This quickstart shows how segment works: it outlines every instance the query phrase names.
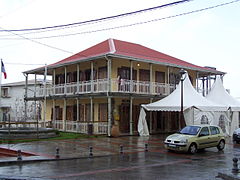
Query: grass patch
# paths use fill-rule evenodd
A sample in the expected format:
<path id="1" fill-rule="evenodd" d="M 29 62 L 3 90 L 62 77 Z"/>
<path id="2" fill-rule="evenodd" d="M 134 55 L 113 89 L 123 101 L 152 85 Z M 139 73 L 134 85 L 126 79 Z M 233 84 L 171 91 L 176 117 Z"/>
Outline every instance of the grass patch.
<path id="1" fill-rule="evenodd" d="M 90 135 L 77 133 L 65 132 L 61 132 L 57 131 L 57 135 L 59 136 L 56 137 L 40 139 L 10 139 L 0 140 L 1 145 L 2 144 L 17 143 L 30 142 L 39 141 L 43 141 L 60 140 L 73 139 L 90 138 L 97 138 L 104 137 L 106 136 L 96 135 Z"/>
<path id="2" fill-rule="evenodd" d="M 64 139 L 62 140 L 67 139 L 73 139 L 88 138 L 97 138 L 102 136 L 92 135 L 82 134 L 78 133 L 62 132 L 58 132 L 59 136 L 57 137 L 47 139 L 50 140 L 59 140 Z"/>

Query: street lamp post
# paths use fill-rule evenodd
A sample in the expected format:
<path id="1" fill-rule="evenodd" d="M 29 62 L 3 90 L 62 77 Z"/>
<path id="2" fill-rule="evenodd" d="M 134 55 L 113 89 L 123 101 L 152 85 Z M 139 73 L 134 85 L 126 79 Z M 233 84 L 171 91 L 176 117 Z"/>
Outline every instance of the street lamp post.
<path id="1" fill-rule="evenodd" d="M 183 82 L 185 78 L 183 78 L 183 75 L 187 72 L 185 70 L 181 69 L 179 72 L 180 76 L 181 86 L 181 98 L 180 96 L 181 100 L 181 104 L 180 107 L 181 105 L 181 110 L 179 120 L 179 129 L 183 128 L 181 126 L 183 121 L 184 123 L 183 108 Z"/>

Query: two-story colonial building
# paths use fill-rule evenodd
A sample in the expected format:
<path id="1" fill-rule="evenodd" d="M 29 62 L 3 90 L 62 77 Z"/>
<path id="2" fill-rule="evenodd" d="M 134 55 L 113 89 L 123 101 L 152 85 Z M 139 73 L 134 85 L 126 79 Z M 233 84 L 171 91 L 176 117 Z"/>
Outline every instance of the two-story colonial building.
<path id="1" fill-rule="evenodd" d="M 51 87 L 42 87 L 37 89 L 33 96 L 29 96 L 27 91 L 26 101 L 33 101 L 37 100 L 45 102 L 43 120 L 46 122 L 50 121 L 54 128 L 64 131 L 111 135 L 111 129 L 114 124 L 119 128 L 121 134 L 127 134 L 132 135 L 137 133 L 137 127 L 140 105 L 156 101 L 170 94 L 175 88 L 179 81 L 179 70 L 183 68 L 187 71 L 194 86 L 198 89 L 200 80 L 205 93 L 210 88 L 211 78 L 218 74 L 225 74 L 213 68 L 202 67 L 189 63 L 138 44 L 112 39 L 109 39 L 67 58 L 53 64 L 24 72 L 27 82 L 29 74 L 41 75 L 46 74 L 52 76 L 52 83 Z M 148 114 L 148 121 L 151 133 L 160 132 L 168 132 L 178 129 L 178 112 L 157 112 Z"/>

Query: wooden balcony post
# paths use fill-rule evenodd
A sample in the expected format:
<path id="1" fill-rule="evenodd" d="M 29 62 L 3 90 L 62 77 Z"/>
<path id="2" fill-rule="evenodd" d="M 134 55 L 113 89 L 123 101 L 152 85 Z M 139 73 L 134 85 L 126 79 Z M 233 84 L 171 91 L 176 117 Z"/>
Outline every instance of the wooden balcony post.
<path id="1" fill-rule="evenodd" d="M 202 90 L 202 95 L 205 96 L 205 77 L 202 77 L 202 87 L 203 85 Z"/>
<path id="2" fill-rule="evenodd" d="M 27 102 L 26 98 L 28 97 L 28 74 L 25 74 L 25 92 L 24 107 L 25 107 L 24 118 L 25 122 L 27 119 Z"/>
<path id="3" fill-rule="evenodd" d="M 197 72 L 196 79 L 196 87 L 197 93 L 199 90 L 199 85 L 198 81 L 199 77 L 199 72 Z"/>
<path id="4" fill-rule="evenodd" d="M 150 63 L 150 82 L 149 87 L 150 85 L 149 90 L 151 95 L 153 92 L 153 86 L 152 88 L 153 84 L 153 70 L 152 63 Z"/>
<path id="5" fill-rule="evenodd" d="M 80 68 L 78 63 L 77 66 L 77 93 L 79 93 L 79 79 L 80 81 L 79 76 L 79 70 Z"/>
<path id="6" fill-rule="evenodd" d="M 94 77 L 93 70 L 93 61 L 91 61 L 91 92 L 95 91 L 94 90 L 93 81 L 93 75 Z"/>
<path id="7" fill-rule="evenodd" d="M 167 90 L 166 91 L 168 96 L 170 93 L 170 76 L 169 78 L 170 74 L 170 69 L 171 68 L 167 67 Z"/>
<path id="8" fill-rule="evenodd" d="M 134 92 L 133 91 L 133 61 L 130 60 L 130 93 Z"/>
<path id="9" fill-rule="evenodd" d="M 37 78 L 37 74 L 34 74 L 34 98 L 36 98 L 36 92 Z"/>
<path id="10" fill-rule="evenodd" d="M 209 76 L 207 74 L 206 81 L 206 96 L 208 94 L 209 90 Z"/>
<path id="11" fill-rule="evenodd" d="M 56 74 L 55 69 L 53 69 L 53 79 L 52 77 L 53 81 L 52 83 L 53 85 L 53 95 L 55 95 L 55 88 Z"/>
<path id="12" fill-rule="evenodd" d="M 64 70 L 65 77 L 64 86 L 64 94 L 68 93 L 67 92 L 66 83 L 67 85 L 67 67 L 65 65 Z"/>
<path id="13" fill-rule="evenodd" d="M 112 62 L 111 64 L 111 59 L 110 59 L 106 57 L 107 61 L 107 71 L 108 75 L 107 73 L 108 77 L 107 75 L 108 81 L 108 92 L 111 92 L 111 66 Z"/>

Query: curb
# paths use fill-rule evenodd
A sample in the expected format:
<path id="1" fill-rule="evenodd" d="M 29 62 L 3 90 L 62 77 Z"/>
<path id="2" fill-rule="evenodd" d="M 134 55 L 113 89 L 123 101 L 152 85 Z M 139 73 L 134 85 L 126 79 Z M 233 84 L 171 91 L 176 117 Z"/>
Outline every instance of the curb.
<path id="1" fill-rule="evenodd" d="M 222 178 L 224 180 L 240 180 L 240 176 L 237 175 L 239 174 L 233 175 L 235 174 L 225 173 L 219 172 L 217 176 L 217 178 Z"/>
<path id="2" fill-rule="evenodd" d="M 36 157 L 40 159 L 31 159 L 15 160 L 10 160 L 0 161 L 0 166 L 13 165 L 18 165 L 30 163 L 40 162 L 57 161 L 69 160 L 86 159 L 90 159 L 106 157 L 115 156 L 117 155 L 96 155 L 98 156 L 87 156 L 77 157 L 61 158 L 46 158 Z M 124 156 L 124 154 L 120 154 L 120 155 L 117 156 Z"/>

